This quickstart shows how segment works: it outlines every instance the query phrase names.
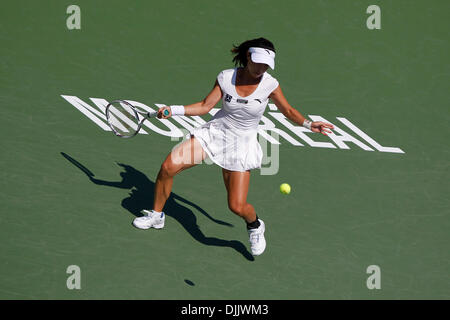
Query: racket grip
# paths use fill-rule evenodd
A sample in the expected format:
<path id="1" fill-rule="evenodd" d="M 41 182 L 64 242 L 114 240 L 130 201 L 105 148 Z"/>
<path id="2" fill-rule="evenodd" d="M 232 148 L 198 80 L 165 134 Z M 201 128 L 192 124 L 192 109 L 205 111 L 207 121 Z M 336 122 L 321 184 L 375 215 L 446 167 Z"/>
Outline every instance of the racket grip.
<path id="1" fill-rule="evenodd" d="M 169 114 L 169 112 L 166 108 L 166 110 L 164 110 L 163 114 L 166 116 L 170 115 Z"/>

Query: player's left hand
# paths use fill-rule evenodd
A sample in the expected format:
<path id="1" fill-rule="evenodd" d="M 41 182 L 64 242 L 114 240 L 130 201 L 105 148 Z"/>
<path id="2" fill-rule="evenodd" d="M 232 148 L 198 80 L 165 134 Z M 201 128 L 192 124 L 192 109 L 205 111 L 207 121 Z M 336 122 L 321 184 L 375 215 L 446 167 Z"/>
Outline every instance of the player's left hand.
<path id="1" fill-rule="evenodd" d="M 327 129 L 334 129 L 334 126 L 331 124 L 325 123 L 321 121 L 316 121 L 311 123 L 311 131 L 318 133 L 323 133 L 321 134 L 327 135 L 327 133 L 330 133 L 333 132 Z"/>

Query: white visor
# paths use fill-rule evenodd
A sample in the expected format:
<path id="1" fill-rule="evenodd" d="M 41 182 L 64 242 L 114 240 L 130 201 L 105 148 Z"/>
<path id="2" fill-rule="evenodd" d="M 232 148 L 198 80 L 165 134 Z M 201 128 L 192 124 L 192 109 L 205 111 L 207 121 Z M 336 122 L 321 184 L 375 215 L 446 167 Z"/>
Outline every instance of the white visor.
<path id="1" fill-rule="evenodd" d="M 256 63 L 262 63 L 266 64 L 272 69 L 274 69 L 275 65 L 275 52 L 269 49 L 262 48 L 258 47 L 251 47 L 250 46 L 249 51 L 251 54 L 251 60 Z"/>

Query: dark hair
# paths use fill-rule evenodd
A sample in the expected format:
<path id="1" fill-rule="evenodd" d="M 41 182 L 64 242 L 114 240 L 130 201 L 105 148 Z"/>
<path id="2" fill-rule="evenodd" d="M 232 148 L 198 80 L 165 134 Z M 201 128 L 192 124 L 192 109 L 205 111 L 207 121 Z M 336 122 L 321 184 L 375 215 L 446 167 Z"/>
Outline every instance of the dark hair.
<path id="1" fill-rule="evenodd" d="M 266 39 L 261 37 L 256 39 L 248 40 L 242 43 L 238 46 L 234 45 L 231 51 L 234 54 L 233 61 L 237 67 L 239 65 L 245 67 L 247 64 L 247 52 L 250 47 L 258 47 L 267 49 L 271 50 L 275 52 L 275 49 L 273 43 Z"/>

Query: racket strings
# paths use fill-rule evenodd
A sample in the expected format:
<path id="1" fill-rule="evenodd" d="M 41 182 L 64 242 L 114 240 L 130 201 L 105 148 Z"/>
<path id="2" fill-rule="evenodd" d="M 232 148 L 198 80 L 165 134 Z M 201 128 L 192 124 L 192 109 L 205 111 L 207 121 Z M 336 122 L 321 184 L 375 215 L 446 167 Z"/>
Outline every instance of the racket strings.
<path id="1" fill-rule="evenodd" d="M 110 105 L 108 111 L 108 121 L 112 130 L 113 130 L 115 134 L 120 136 L 127 137 L 135 135 L 139 128 L 140 117 L 133 109 L 133 108 L 125 103 L 115 102 Z"/>

